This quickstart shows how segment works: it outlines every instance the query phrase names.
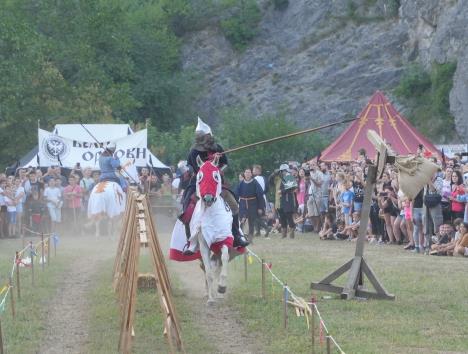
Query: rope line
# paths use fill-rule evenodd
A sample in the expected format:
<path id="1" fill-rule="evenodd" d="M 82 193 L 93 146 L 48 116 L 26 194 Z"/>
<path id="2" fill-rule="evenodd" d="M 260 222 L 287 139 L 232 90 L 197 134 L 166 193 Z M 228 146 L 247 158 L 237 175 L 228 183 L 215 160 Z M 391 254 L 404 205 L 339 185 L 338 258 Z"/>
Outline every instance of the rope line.
<path id="1" fill-rule="evenodd" d="M 269 266 L 265 267 L 270 273 L 273 279 L 275 279 L 278 284 L 289 293 L 292 299 L 297 303 L 305 303 L 310 307 L 309 303 L 307 303 L 300 297 L 295 294 L 288 285 L 287 285 L 276 276 L 273 272 Z M 320 323 L 325 331 L 326 335 L 332 340 L 338 350 L 339 350 L 340 354 L 345 354 L 341 347 L 337 342 L 335 338 L 330 334 L 328 329 L 318 308 L 316 303 L 311 303 L 312 307 L 315 311 L 319 317 Z M 252 256 L 258 260 L 264 267 L 266 265 L 259 256 L 250 249 L 251 248 L 246 247 L 248 254 Z"/>
<path id="2" fill-rule="evenodd" d="M 57 236 L 55 233 L 43 234 L 49 236 L 39 241 L 34 244 L 31 242 L 20 251 L 18 251 L 18 256 L 20 261 L 17 260 L 16 255 L 13 258 L 13 262 L 12 269 L 10 273 L 10 278 L 13 279 L 14 273 L 16 268 L 21 264 L 25 265 L 22 261 L 22 257 L 25 252 L 29 250 L 31 251 L 31 256 L 41 257 L 43 256 L 38 256 L 36 252 L 38 248 L 41 244 L 48 245 L 51 239 L 55 239 Z M 5 310 L 5 306 L 6 300 L 9 294 L 12 287 L 10 284 L 6 284 L 5 287 L 8 287 L 6 291 L 0 291 L 0 296 L 4 293 L 3 297 L 0 302 L 0 314 Z M 43 233 L 38 233 L 41 235 Z"/>

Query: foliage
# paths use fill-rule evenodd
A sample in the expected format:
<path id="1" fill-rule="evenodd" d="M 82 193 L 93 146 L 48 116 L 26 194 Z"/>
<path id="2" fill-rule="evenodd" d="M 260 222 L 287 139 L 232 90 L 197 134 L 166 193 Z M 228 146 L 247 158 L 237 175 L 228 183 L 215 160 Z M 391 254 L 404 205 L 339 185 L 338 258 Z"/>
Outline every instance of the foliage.
<path id="1" fill-rule="evenodd" d="M 195 126 L 186 125 L 181 127 L 178 131 L 173 132 L 169 131 L 162 131 L 152 126 L 149 126 L 148 131 L 148 144 L 151 150 L 165 163 L 169 165 L 178 163 L 178 161 L 187 159 L 188 153 L 193 142 L 194 136 Z"/>
<path id="2" fill-rule="evenodd" d="M 231 9 L 231 15 L 227 18 L 221 21 L 221 27 L 226 37 L 237 50 L 243 50 L 255 36 L 257 32 L 257 27 L 261 17 L 261 12 L 256 0 L 239 0 L 233 2 Z"/>
<path id="3" fill-rule="evenodd" d="M 185 117 L 193 114 L 191 108 L 197 92 L 196 75 L 182 72 L 180 61 L 181 40 L 177 36 L 177 22 L 179 18 L 188 17 L 192 8 L 189 0 L 163 0 L 147 1 L 117 0 L 53 1 L 16 0 L 3 2 L 0 14 L 0 152 L 0 165 L 5 164 L 25 153 L 35 140 L 37 120 L 41 120 L 41 127 L 50 128 L 55 124 L 74 121 L 91 122 L 143 122 L 148 118 L 159 129 L 177 129 L 183 122 Z"/>
<path id="4" fill-rule="evenodd" d="M 416 65 L 409 66 L 399 83 L 398 87 L 394 91 L 397 96 L 403 99 L 409 110 L 409 118 L 423 133 L 434 141 L 439 143 L 450 141 L 456 136 L 456 131 L 453 117 L 450 113 L 449 106 L 449 94 L 453 84 L 453 77 L 457 64 L 455 63 L 438 64 L 434 63 L 429 73 L 420 66 Z"/>
<path id="5" fill-rule="evenodd" d="M 302 162 L 304 158 L 310 158 L 317 154 L 325 145 L 323 138 L 317 134 L 307 134 L 296 137 L 257 146 L 229 154 L 230 163 L 227 172 L 229 178 L 235 180 L 237 173 L 242 172 L 245 168 L 254 164 L 258 164 L 262 165 L 265 173 L 270 172 L 279 167 L 280 163 L 291 160 Z M 256 118 L 251 115 L 247 112 L 241 109 L 232 109 L 224 112 L 222 116 L 222 121 L 220 125 L 217 129 L 218 140 L 222 145 L 226 149 L 260 141 L 297 131 L 300 129 L 293 123 L 287 120 L 285 114 L 270 115 L 266 115 Z"/>
<path id="6" fill-rule="evenodd" d="M 277 10 L 283 11 L 284 10 L 288 7 L 289 3 L 289 0 L 272 0 L 274 7 Z"/>

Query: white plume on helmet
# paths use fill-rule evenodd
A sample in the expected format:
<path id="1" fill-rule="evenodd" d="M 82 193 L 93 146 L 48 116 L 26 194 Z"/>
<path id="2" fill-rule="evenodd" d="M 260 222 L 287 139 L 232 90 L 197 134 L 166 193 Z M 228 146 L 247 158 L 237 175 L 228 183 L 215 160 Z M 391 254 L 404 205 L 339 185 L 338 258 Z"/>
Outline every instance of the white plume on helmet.
<path id="1" fill-rule="evenodd" d="M 116 149 L 116 145 L 115 142 L 110 142 L 106 145 L 106 149 L 110 150 L 114 150 Z"/>
<path id="2" fill-rule="evenodd" d="M 201 133 L 206 134 L 213 135 L 210 126 L 203 122 L 201 118 L 199 116 L 197 126 L 195 130 L 196 133 Z"/>

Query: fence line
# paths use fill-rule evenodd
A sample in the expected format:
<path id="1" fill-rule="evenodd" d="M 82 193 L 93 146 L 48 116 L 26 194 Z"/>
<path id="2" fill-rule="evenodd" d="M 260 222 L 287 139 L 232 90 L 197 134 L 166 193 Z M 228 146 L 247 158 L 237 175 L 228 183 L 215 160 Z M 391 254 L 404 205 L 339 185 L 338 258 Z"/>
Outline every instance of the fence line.
<path id="1" fill-rule="evenodd" d="M 335 347 L 339 350 L 340 354 L 345 354 L 341 347 L 333 336 L 331 335 L 315 302 L 308 303 L 302 298 L 296 295 L 287 284 L 280 279 L 271 269 L 271 265 L 264 263 L 263 259 L 261 258 L 249 248 L 247 247 L 248 256 L 252 256 L 257 259 L 257 261 L 261 263 L 262 267 L 266 268 L 269 272 L 272 278 L 285 290 L 284 300 L 286 304 L 288 296 L 291 296 L 295 303 L 306 306 L 310 312 L 315 311 L 319 319 L 320 330 L 325 330 L 326 336 L 330 340 L 334 343 Z M 309 320 L 307 311 L 304 311 L 308 328 L 309 326 Z M 315 325 L 312 323 L 312 327 Z"/>
<path id="2" fill-rule="evenodd" d="M 48 234 L 38 233 L 25 227 L 24 229 L 34 234 L 41 235 L 42 239 L 34 244 L 31 242 L 21 250 L 16 252 L 14 258 L 13 256 L 12 268 L 8 278 L 10 281 L 0 288 L 0 296 L 3 296 L 0 301 L 0 320 L 1 318 L 1 314 L 5 311 L 6 303 L 9 295 L 14 296 L 13 291 L 14 286 L 12 282 L 14 278 L 15 270 L 19 271 L 19 268 L 22 263 L 24 267 L 31 267 L 33 280 L 34 278 L 33 271 L 34 257 L 40 257 L 43 265 L 44 263 L 45 255 L 43 251 L 39 256 L 38 252 L 38 248 L 42 246 L 42 251 L 46 245 L 48 248 L 47 262 L 49 263 L 51 240 L 55 248 L 60 239 L 56 233 L 50 233 Z M 24 253 L 29 250 L 29 256 L 32 264 L 23 263 L 23 257 Z M 0 338 L 0 353 L 4 353 L 3 342 L 3 338 Z M 11 299 L 12 305 L 12 311 L 13 317 L 15 316 L 14 299 Z M 19 290 L 19 283 L 16 284 Z M 0 330 L 0 336 L 2 336 L 2 332 Z M 18 275 L 18 282 L 19 280 L 19 272 Z M 46 238 L 43 236 L 49 236 Z"/>

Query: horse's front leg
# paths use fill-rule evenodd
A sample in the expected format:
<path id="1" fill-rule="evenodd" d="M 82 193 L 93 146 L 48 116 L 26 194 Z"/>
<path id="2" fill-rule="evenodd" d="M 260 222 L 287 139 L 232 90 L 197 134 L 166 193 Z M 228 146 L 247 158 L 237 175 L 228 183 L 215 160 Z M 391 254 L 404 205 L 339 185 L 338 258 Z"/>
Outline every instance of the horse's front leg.
<path id="1" fill-rule="evenodd" d="M 214 277 L 213 270 L 211 263 L 210 254 L 211 252 L 206 242 L 200 232 L 198 239 L 199 239 L 199 243 L 200 251 L 205 269 L 205 274 L 207 286 L 208 294 L 208 298 L 207 303 L 209 304 L 215 302 L 213 291 L 213 281 Z"/>
<path id="2" fill-rule="evenodd" d="M 217 288 L 218 294 L 219 294 L 223 295 L 226 291 L 227 285 L 227 270 L 229 259 L 229 248 L 225 245 L 223 245 L 221 249 L 221 271 L 219 276 L 218 289 Z"/>

